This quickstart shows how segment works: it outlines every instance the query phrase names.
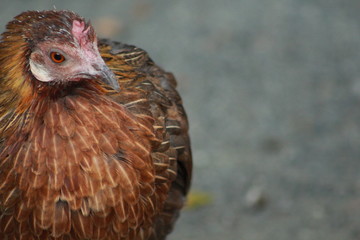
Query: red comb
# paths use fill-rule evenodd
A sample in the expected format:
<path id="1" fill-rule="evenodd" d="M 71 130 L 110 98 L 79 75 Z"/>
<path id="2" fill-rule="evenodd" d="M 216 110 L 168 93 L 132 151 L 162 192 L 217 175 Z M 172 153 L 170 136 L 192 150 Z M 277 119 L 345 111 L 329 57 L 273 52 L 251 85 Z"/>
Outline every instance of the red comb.
<path id="1" fill-rule="evenodd" d="M 90 29 L 90 25 L 86 30 L 85 27 L 85 23 L 82 21 L 75 20 L 73 21 L 72 32 L 73 36 L 77 39 L 81 47 L 87 44 L 89 40 L 88 33 Z"/>

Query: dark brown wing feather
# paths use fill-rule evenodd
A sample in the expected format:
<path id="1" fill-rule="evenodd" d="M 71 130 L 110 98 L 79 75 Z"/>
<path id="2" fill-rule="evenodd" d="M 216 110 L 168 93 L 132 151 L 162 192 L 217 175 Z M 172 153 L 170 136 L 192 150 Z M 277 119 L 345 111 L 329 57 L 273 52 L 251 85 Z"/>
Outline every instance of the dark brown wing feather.
<path id="1" fill-rule="evenodd" d="M 101 53 L 107 64 L 115 73 L 118 77 L 121 90 L 118 94 L 113 94 L 112 97 L 118 102 L 124 105 L 130 111 L 137 116 L 147 115 L 155 119 L 154 127 L 158 138 L 163 140 L 158 146 L 154 146 L 152 156 L 155 163 L 156 174 L 159 183 L 168 179 L 172 181 L 169 193 L 158 193 L 159 195 L 164 194 L 166 198 L 163 209 L 157 216 L 153 233 L 150 239 L 164 239 L 167 234 L 171 231 L 174 223 L 178 217 L 180 209 L 183 207 L 186 195 L 190 187 L 192 168 L 192 160 L 188 130 L 188 124 L 186 115 L 182 105 L 182 101 L 176 89 L 176 81 L 172 73 L 166 72 L 159 67 L 151 60 L 146 52 L 136 47 L 116 42 L 105 40 L 101 40 L 99 44 Z M 128 94 L 121 94 L 124 92 Z"/>

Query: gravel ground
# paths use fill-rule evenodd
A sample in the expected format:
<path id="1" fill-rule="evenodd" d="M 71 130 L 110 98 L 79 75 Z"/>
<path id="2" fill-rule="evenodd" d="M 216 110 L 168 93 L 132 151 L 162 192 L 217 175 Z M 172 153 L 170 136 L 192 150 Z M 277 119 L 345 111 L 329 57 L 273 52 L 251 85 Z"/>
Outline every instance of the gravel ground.
<path id="1" fill-rule="evenodd" d="M 193 186 L 194 194 L 205 193 L 211 197 L 211 203 L 192 208 L 184 211 L 170 240 L 196 239 L 200 240 L 237 239 L 246 240 L 351 240 L 360 239 L 360 134 L 360 14 L 360 2 L 356 0 L 193 0 L 171 1 L 164 0 L 102 1 L 49 1 L 16 1 L 0 0 L 0 31 L 4 29 L 5 23 L 23 10 L 34 9 L 52 9 L 54 4 L 59 9 L 71 9 L 92 20 L 101 35 L 136 45 L 147 50 L 155 61 L 166 69 L 176 74 L 190 121 L 195 168 Z"/>

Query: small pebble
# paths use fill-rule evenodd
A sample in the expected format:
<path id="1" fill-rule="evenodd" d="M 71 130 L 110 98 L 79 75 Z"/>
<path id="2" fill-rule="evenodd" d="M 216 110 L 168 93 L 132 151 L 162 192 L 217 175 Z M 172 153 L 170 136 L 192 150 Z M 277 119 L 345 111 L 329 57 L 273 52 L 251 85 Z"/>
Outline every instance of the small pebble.
<path id="1" fill-rule="evenodd" d="M 245 196 L 245 200 L 247 207 L 258 210 L 263 209 L 266 205 L 268 201 L 268 200 L 264 191 L 263 188 L 256 186 L 249 189 Z"/>

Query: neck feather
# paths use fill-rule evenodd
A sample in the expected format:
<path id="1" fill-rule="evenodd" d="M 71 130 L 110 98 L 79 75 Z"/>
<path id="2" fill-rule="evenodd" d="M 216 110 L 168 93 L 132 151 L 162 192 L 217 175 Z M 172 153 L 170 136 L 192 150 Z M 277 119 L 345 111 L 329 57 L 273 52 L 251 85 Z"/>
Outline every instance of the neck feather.
<path id="1" fill-rule="evenodd" d="M 28 68 L 26 58 L 29 51 L 27 43 L 23 40 L 21 36 L 15 35 L 3 34 L 3 38 L 0 42 L 0 142 L 3 137 L 9 136 L 14 133 L 25 117 L 25 112 L 30 106 L 35 94 L 29 80 L 30 75 L 26 74 Z"/>

